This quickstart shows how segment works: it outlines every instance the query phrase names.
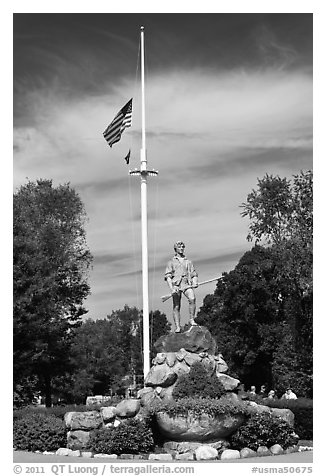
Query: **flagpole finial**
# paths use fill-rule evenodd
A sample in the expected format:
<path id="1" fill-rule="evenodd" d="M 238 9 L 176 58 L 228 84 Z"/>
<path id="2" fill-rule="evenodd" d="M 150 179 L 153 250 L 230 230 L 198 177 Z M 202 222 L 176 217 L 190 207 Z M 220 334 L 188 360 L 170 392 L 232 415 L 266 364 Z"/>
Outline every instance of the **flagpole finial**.
<path id="1" fill-rule="evenodd" d="M 141 31 L 144 31 L 144 26 L 141 26 Z"/>

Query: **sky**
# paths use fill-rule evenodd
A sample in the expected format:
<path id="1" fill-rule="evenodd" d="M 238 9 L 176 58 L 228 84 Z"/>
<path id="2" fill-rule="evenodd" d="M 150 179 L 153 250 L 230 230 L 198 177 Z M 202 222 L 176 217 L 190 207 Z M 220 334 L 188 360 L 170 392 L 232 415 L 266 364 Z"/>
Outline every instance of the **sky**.
<path id="1" fill-rule="evenodd" d="M 126 305 L 142 308 L 140 203 L 140 179 L 129 175 L 129 170 L 139 167 L 141 142 L 141 94 L 139 56 L 140 26 L 145 27 L 145 63 L 146 143 L 148 168 L 158 170 L 158 177 L 148 177 L 149 308 L 163 312 L 172 320 L 171 300 L 162 304 L 160 296 L 169 293 L 164 278 L 166 263 L 173 255 L 173 243 L 178 240 L 185 241 L 187 257 L 193 261 L 201 282 L 233 270 L 242 255 L 253 246 L 247 239 L 249 221 L 241 216 L 241 205 L 265 173 L 290 178 L 313 167 L 313 144 L 312 13 L 122 13 L 15 13 L 13 27 L 13 120 L 14 126 L 13 181 L 14 191 L 29 180 L 52 179 L 54 185 L 70 182 L 84 203 L 88 219 L 86 229 L 88 246 L 94 258 L 88 278 L 92 293 L 85 302 L 88 318 L 101 319 Z M 101 134 L 118 111 L 133 96 L 133 126 L 125 131 L 120 142 L 110 148 Z M 207 294 L 214 293 L 215 283 L 200 287 L 196 292 L 198 310 Z M 188 320 L 187 302 L 183 299 L 181 324 Z M 124 158 L 131 147 L 130 165 L 125 164 Z"/>

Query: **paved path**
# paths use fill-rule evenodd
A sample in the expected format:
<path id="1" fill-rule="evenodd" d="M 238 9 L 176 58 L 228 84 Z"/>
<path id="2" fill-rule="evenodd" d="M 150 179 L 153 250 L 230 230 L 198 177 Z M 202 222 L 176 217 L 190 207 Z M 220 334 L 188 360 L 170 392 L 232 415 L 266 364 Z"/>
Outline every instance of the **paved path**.
<path id="1" fill-rule="evenodd" d="M 103 458 L 91 458 L 73 457 L 53 455 L 45 455 L 36 453 L 20 451 L 13 451 L 13 463 L 20 463 L 71 463 L 109 463 L 132 463 L 163 464 L 170 463 L 167 461 L 129 460 Z M 193 464 L 200 463 L 249 463 L 253 464 L 257 463 L 262 464 L 268 463 L 283 464 L 289 464 L 294 463 L 299 464 L 304 463 L 304 464 L 313 462 L 313 450 L 308 451 L 298 452 L 289 454 L 273 456 L 258 457 L 235 460 L 195 461 L 187 461 L 187 463 Z M 182 464 L 182 461 L 174 461 L 174 463 Z"/>

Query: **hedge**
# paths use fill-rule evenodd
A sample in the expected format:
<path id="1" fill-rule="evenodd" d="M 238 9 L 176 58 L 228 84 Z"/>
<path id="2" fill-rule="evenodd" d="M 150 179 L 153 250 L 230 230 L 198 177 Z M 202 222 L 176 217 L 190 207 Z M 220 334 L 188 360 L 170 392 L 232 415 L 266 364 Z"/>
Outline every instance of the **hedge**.
<path id="1" fill-rule="evenodd" d="M 57 450 L 58 448 L 66 445 L 66 430 L 65 425 L 61 418 L 59 418 L 54 415 L 39 413 L 30 413 L 14 421 L 13 428 L 13 444 L 16 449 L 20 450 L 37 451 L 35 450 L 46 451 Z"/>

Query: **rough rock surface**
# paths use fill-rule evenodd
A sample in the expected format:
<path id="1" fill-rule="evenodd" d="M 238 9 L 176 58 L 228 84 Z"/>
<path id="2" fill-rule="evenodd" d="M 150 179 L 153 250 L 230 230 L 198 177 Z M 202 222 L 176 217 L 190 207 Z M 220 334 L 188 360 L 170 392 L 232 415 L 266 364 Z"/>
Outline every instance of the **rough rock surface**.
<path id="1" fill-rule="evenodd" d="M 293 426 L 294 424 L 294 413 L 289 409 L 272 408 L 265 405 L 258 404 L 255 402 L 248 402 L 248 410 L 253 414 L 258 414 L 267 413 L 273 416 L 275 416 L 281 418 L 289 424 L 289 425 Z"/>
<path id="2" fill-rule="evenodd" d="M 250 448 L 245 447 L 240 450 L 240 457 L 243 458 L 248 458 L 256 456 L 256 452 Z"/>
<path id="3" fill-rule="evenodd" d="M 172 455 L 168 453 L 160 453 L 154 454 L 156 453 L 152 453 L 148 455 L 148 460 L 166 461 L 172 461 Z"/>
<path id="4" fill-rule="evenodd" d="M 156 387 L 154 386 L 167 387 L 171 386 L 175 382 L 177 378 L 177 374 L 166 364 L 165 363 L 152 367 L 146 377 L 145 382 L 145 386 L 149 386 Z"/>
<path id="5" fill-rule="evenodd" d="M 114 419 L 116 415 L 116 408 L 112 406 L 108 406 L 110 407 L 102 407 L 100 408 L 100 412 L 104 422 L 110 421 Z"/>
<path id="6" fill-rule="evenodd" d="M 195 459 L 198 460 L 213 460 L 218 458 L 218 452 L 216 449 L 209 445 L 200 445 L 195 451 Z"/>
<path id="7" fill-rule="evenodd" d="M 232 459 L 240 459 L 240 452 L 237 450 L 227 449 L 223 451 L 220 457 L 221 460 Z"/>
<path id="8" fill-rule="evenodd" d="M 93 453 L 90 451 L 81 451 L 81 457 L 87 458 L 91 458 L 93 457 Z"/>
<path id="9" fill-rule="evenodd" d="M 181 349 L 185 349 L 187 351 L 195 353 L 206 352 L 209 354 L 214 355 L 216 350 L 216 342 L 206 327 L 200 326 L 193 326 L 188 331 L 180 333 L 173 333 L 162 336 L 155 342 L 154 347 L 157 353 L 164 352 L 177 352 Z"/>
<path id="10" fill-rule="evenodd" d="M 157 423 L 160 431 L 166 438 L 176 441 L 196 441 L 203 442 L 227 437 L 239 428 L 246 418 L 242 414 L 236 415 L 225 414 L 214 417 L 203 413 L 199 419 L 192 415 L 170 417 L 166 412 L 158 412 L 156 416 Z"/>
<path id="11" fill-rule="evenodd" d="M 129 418 L 133 417 L 139 412 L 140 406 L 140 400 L 138 399 L 126 399 L 122 401 L 116 406 L 116 415 L 119 417 L 125 418 Z"/>
<path id="12" fill-rule="evenodd" d="M 281 445 L 277 444 L 272 445 L 269 449 L 273 455 L 277 455 L 285 453 L 284 452 L 284 451 Z"/>
<path id="13" fill-rule="evenodd" d="M 289 425 L 294 426 L 294 414 L 290 409 L 270 408 L 272 416 L 276 416 L 281 418 L 289 424 Z"/>
<path id="14" fill-rule="evenodd" d="M 239 380 L 225 374 L 217 372 L 216 374 L 218 378 L 222 384 L 226 391 L 232 391 L 237 388 L 240 383 L 240 381 Z"/>
<path id="15" fill-rule="evenodd" d="M 118 455 L 117 454 L 113 454 L 97 453 L 99 454 L 94 454 L 94 458 L 104 458 L 117 459 L 118 457 Z"/>
<path id="16" fill-rule="evenodd" d="M 175 460 L 179 460 L 184 461 L 194 460 L 194 453 L 192 452 L 187 452 L 185 453 L 177 453 L 175 456 Z"/>
<path id="17" fill-rule="evenodd" d="M 86 449 L 90 438 L 90 433 L 89 431 L 81 430 L 74 430 L 72 431 L 68 431 L 67 436 L 67 447 L 72 450 L 79 450 Z"/>
<path id="18" fill-rule="evenodd" d="M 72 451 L 71 449 L 65 448 L 59 448 L 56 452 L 55 454 L 61 456 L 68 456 Z"/>
<path id="19" fill-rule="evenodd" d="M 253 414 L 259 414 L 266 413 L 270 414 L 271 412 L 271 410 L 269 406 L 257 404 L 256 402 L 248 401 L 248 411 Z"/>
<path id="20" fill-rule="evenodd" d="M 272 454 L 268 448 L 269 447 L 263 446 L 259 446 L 257 450 L 257 456 L 267 456 Z"/>
<path id="21" fill-rule="evenodd" d="M 290 454 L 296 452 L 300 451 L 299 450 L 299 446 L 291 446 L 286 449 L 284 451 L 285 454 Z"/>
<path id="22" fill-rule="evenodd" d="M 178 454 L 189 453 L 194 452 L 198 447 L 202 445 L 202 442 L 198 441 L 166 441 L 163 445 L 164 450 L 168 452 L 177 452 Z M 226 448 L 229 444 L 225 439 L 220 439 L 220 440 L 204 443 L 210 446 L 217 450 L 222 448 Z"/>
<path id="23" fill-rule="evenodd" d="M 96 411 L 90 411 L 88 412 L 69 412 L 65 414 L 64 419 L 67 428 L 71 430 L 90 430 L 99 428 L 103 422 L 100 412 Z"/>
<path id="24" fill-rule="evenodd" d="M 152 366 L 145 379 L 145 388 L 138 392 L 137 397 L 141 399 L 141 405 L 145 407 L 148 406 L 156 400 L 165 402 L 173 399 L 172 396 L 173 388 L 177 383 L 180 376 L 189 373 L 191 368 L 195 363 L 200 362 L 206 369 L 210 375 L 216 374 L 226 391 L 230 392 L 236 388 L 240 382 L 224 373 L 229 369 L 221 353 L 215 354 L 217 347 L 215 340 L 206 327 L 202 326 L 194 326 L 187 331 L 180 333 L 173 333 L 162 336 L 157 340 L 154 346 L 157 351 L 156 355 L 152 360 Z M 153 393 L 145 390 L 149 388 L 155 389 Z"/>

